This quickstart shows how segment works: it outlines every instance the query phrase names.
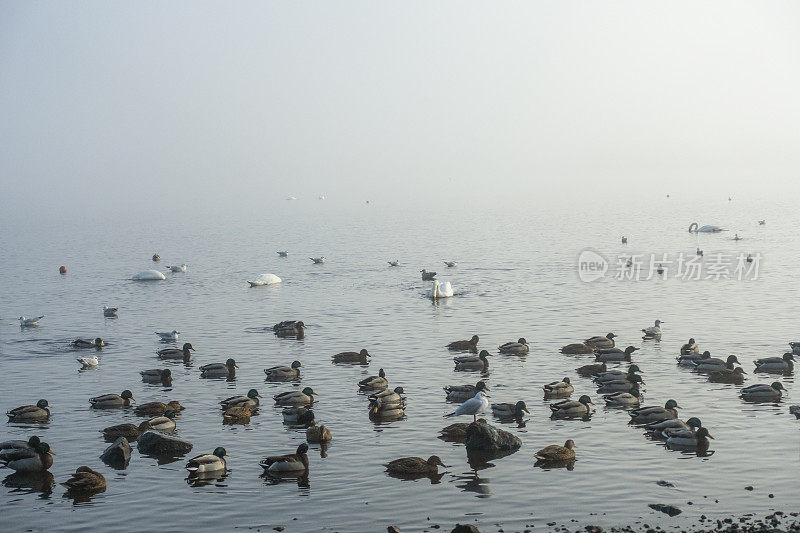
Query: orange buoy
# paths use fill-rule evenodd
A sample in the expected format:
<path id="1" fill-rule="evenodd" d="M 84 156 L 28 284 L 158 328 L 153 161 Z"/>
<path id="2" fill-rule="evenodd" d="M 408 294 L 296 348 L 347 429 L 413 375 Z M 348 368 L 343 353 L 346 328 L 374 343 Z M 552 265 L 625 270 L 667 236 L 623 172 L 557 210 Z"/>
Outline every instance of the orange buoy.
<path id="1" fill-rule="evenodd" d="M 67 273 L 67 271 L 66 267 L 62 265 L 61 267 L 60 265 L 59 271 L 62 275 Z"/>

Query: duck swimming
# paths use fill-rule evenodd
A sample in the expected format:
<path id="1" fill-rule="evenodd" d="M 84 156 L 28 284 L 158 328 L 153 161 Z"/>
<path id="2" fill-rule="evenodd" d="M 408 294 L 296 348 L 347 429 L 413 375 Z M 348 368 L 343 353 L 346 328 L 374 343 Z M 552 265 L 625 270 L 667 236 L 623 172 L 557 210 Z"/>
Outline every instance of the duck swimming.
<path id="1" fill-rule="evenodd" d="M 518 419 L 522 417 L 524 412 L 530 414 L 524 401 L 522 400 L 515 403 L 497 403 L 491 404 L 492 414 L 499 418 L 513 418 Z"/>
<path id="2" fill-rule="evenodd" d="M 358 382 L 359 389 L 364 390 L 380 390 L 388 388 L 388 382 L 385 377 L 386 375 L 382 367 L 379 371 L 378 376 L 370 376 Z"/>
<path id="3" fill-rule="evenodd" d="M 305 443 L 301 443 L 294 454 L 267 457 L 259 463 L 262 468 L 269 473 L 303 473 L 308 471 L 309 467 L 309 462 L 307 454 L 309 446 Z"/>
<path id="4" fill-rule="evenodd" d="M 42 422 L 48 420 L 50 415 L 49 407 L 51 407 L 46 399 L 41 399 L 34 405 L 26 405 L 11 410 L 6 413 L 9 418 L 9 422 Z"/>
<path id="5" fill-rule="evenodd" d="M 638 407 L 640 403 L 641 393 L 636 383 L 633 383 L 627 391 L 623 391 L 615 392 L 611 394 L 603 396 L 603 399 L 608 407 Z"/>
<path id="6" fill-rule="evenodd" d="M 735 369 L 733 364 L 729 362 L 724 369 L 712 372 L 708 376 L 708 382 L 723 383 L 742 384 L 744 381 L 744 375 L 745 373 L 742 367 L 736 367 Z"/>
<path id="7" fill-rule="evenodd" d="M 131 401 L 135 401 L 131 391 L 126 389 L 120 395 L 114 394 L 108 394 L 90 398 L 91 407 L 98 409 L 121 408 L 130 406 Z"/>
<path id="8" fill-rule="evenodd" d="M 561 382 L 552 382 L 543 386 L 544 394 L 545 398 L 563 398 L 568 397 L 573 393 L 574 389 L 568 377 L 564 377 Z"/>
<path id="9" fill-rule="evenodd" d="M 475 396 L 480 391 L 489 389 L 485 382 L 479 380 L 475 386 L 471 385 L 455 385 L 447 386 L 443 388 L 446 394 L 446 400 L 450 402 L 463 402 Z"/>
<path id="10" fill-rule="evenodd" d="M 635 424 L 649 424 L 669 419 L 673 419 L 677 418 L 677 409 L 680 408 L 675 400 L 670 399 L 666 402 L 664 407 L 654 406 L 640 408 L 633 410 L 628 413 L 631 417 L 631 422 Z"/>
<path id="11" fill-rule="evenodd" d="M 202 378 L 228 377 L 229 378 L 235 377 L 238 366 L 234 359 L 230 358 L 224 363 L 213 363 L 204 365 L 199 368 Z"/>
<path id="12" fill-rule="evenodd" d="M 403 387 L 399 386 L 392 390 L 387 388 L 379 392 L 374 393 L 368 396 L 368 399 L 372 401 L 380 399 L 381 403 L 384 405 L 402 405 L 406 399 L 403 397 L 404 391 Z"/>
<path id="13" fill-rule="evenodd" d="M 103 308 L 104 317 L 107 318 L 116 318 L 117 316 L 118 308 L 111 308 L 104 305 Z"/>
<path id="14" fill-rule="evenodd" d="M 600 362 L 613 362 L 630 361 L 632 353 L 637 350 L 639 350 L 639 348 L 633 346 L 629 346 L 623 351 L 618 348 L 613 348 L 595 352 L 595 361 Z"/>
<path id="15" fill-rule="evenodd" d="M 680 355 L 684 356 L 685 355 L 699 354 L 699 349 L 697 344 L 694 338 L 690 338 L 687 343 L 682 346 L 680 351 Z"/>
<path id="16" fill-rule="evenodd" d="M 464 340 L 454 341 L 450 343 L 446 346 L 449 350 L 460 351 L 468 351 L 477 352 L 477 345 L 479 341 L 478 335 L 473 335 L 470 340 Z"/>
<path id="17" fill-rule="evenodd" d="M 598 393 L 630 392 L 634 387 L 638 387 L 638 383 L 644 383 L 641 377 L 637 374 L 631 374 L 625 378 L 617 380 L 614 380 L 598 383 Z"/>
<path id="18" fill-rule="evenodd" d="M 696 363 L 712 358 L 710 352 L 706 350 L 702 354 L 694 353 L 690 354 L 682 355 L 676 358 L 677 361 L 680 366 L 694 367 Z"/>
<path id="19" fill-rule="evenodd" d="M 169 403 L 155 402 L 151 402 L 139 405 L 134 409 L 134 414 L 138 416 L 163 416 L 167 410 L 172 410 L 176 413 L 185 409 L 178 401 L 170 401 Z"/>
<path id="20" fill-rule="evenodd" d="M 589 396 L 583 394 L 578 401 L 572 400 L 562 400 L 549 405 L 552 418 L 583 418 L 588 416 L 590 412 L 590 408 L 589 405 L 594 405 Z"/>
<path id="21" fill-rule="evenodd" d="M 105 344 L 102 339 L 99 337 L 91 341 L 82 339 L 77 339 L 71 343 L 71 346 L 78 348 L 102 348 Z"/>
<path id="22" fill-rule="evenodd" d="M 529 346 L 525 338 L 519 338 L 517 342 L 508 342 L 498 347 L 499 353 L 513 355 L 524 355 L 529 353 Z"/>
<path id="23" fill-rule="evenodd" d="M 756 367 L 755 372 L 774 373 L 787 373 L 792 372 L 794 359 L 793 353 L 786 353 L 781 357 L 776 357 L 764 358 L 754 361 Z"/>
<path id="24" fill-rule="evenodd" d="M 709 358 L 694 362 L 694 367 L 697 372 L 702 373 L 709 373 L 726 369 L 725 368 L 728 363 L 734 363 L 741 364 L 735 355 L 730 355 L 725 361 L 717 358 Z"/>
<path id="25" fill-rule="evenodd" d="M 366 349 L 361 349 L 360 352 L 344 352 L 338 353 L 332 356 L 332 361 L 335 363 L 351 363 L 368 364 L 369 358 L 371 357 Z"/>
<path id="26" fill-rule="evenodd" d="M 613 333 L 609 333 L 605 336 L 595 336 L 588 339 L 584 340 L 584 344 L 591 347 L 596 349 L 611 348 L 615 348 L 615 343 L 614 338 L 618 336 Z"/>
<path id="27" fill-rule="evenodd" d="M 604 362 L 600 364 L 591 364 L 582 366 L 576 369 L 579 376 L 584 377 L 595 377 L 600 375 L 608 371 L 607 366 Z"/>
<path id="28" fill-rule="evenodd" d="M 634 382 L 629 378 L 642 370 L 635 364 L 631 364 L 625 372 L 618 370 L 613 370 L 602 372 L 595 376 L 594 381 L 597 383 L 603 383 L 611 381 L 626 380 Z"/>
<path id="29" fill-rule="evenodd" d="M 709 445 L 708 439 L 713 439 L 707 428 L 701 427 L 694 433 L 687 432 L 687 430 L 678 430 L 681 432 L 667 437 L 667 445 L 684 448 L 702 448 L 707 449 Z"/>
<path id="30" fill-rule="evenodd" d="M 47 443 L 43 442 L 39 442 L 30 449 L 20 448 L 9 450 L 0 460 L 0 464 L 18 472 L 32 473 L 33 472 L 42 472 L 47 470 L 53 465 L 53 453 Z"/>
<path id="31" fill-rule="evenodd" d="M 149 370 L 139 371 L 143 381 L 149 383 L 160 383 L 166 386 L 173 382 L 170 369 L 151 369 Z"/>
<path id="32" fill-rule="evenodd" d="M 368 409 L 369 418 L 373 420 L 389 421 L 390 420 L 400 420 L 404 415 L 404 406 L 400 403 L 384 403 L 382 398 L 370 398 L 369 411 Z"/>
<path id="33" fill-rule="evenodd" d="M 210 472 L 217 472 L 226 470 L 227 466 L 225 459 L 228 455 L 224 447 L 217 447 L 212 454 L 199 455 L 189 460 L 184 468 L 189 471 L 190 475 L 195 474 L 200 474 Z"/>
<path id="34" fill-rule="evenodd" d="M 303 407 L 289 407 L 282 410 L 283 422 L 295 425 L 308 425 L 315 422 L 315 414 L 311 408 Z"/>
<path id="35" fill-rule="evenodd" d="M 191 351 L 195 351 L 191 343 L 184 343 L 182 349 L 174 348 L 166 348 L 158 351 L 157 354 L 159 358 L 166 359 L 182 359 L 184 363 L 188 363 L 190 361 Z"/>
<path id="36" fill-rule="evenodd" d="M 303 321 L 298 321 L 292 320 L 290 321 L 283 321 L 278 323 L 273 326 L 273 330 L 274 334 L 280 337 L 288 337 L 293 336 L 299 338 L 304 337 L 304 332 L 306 327 Z"/>
<path id="37" fill-rule="evenodd" d="M 274 396 L 275 403 L 279 405 L 307 405 L 312 404 L 317 393 L 315 393 L 311 387 L 306 387 L 301 391 L 292 391 L 280 393 Z"/>
<path id="38" fill-rule="evenodd" d="M 246 395 L 233 396 L 219 402 L 223 410 L 226 410 L 232 407 L 237 406 L 246 405 L 256 409 L 260 404 L 259 398 L 263 398 L 256 389 L 250 389 Z"/>
<path id="39" fill-rule="evenodd" d="M 300 370 L 298 370 L 304 366 L 299 361 L 295 360 L 291 364 L 290 366 L 276 366 L 265 369 L 266 379 L 269 381 L 286 381 L 298 378 L 300 375 Z"/>
<path id="40" fill-rule="evenodd" d="M 766 401 L 779 400 L 782 396 L 782 391 L 786 390 L 781 383 L 776 381 L 770 385 L 762 384 L 757 384 L 741 389 L 741 398 L 748 401 Z"/>
<path id="41" fill-rule="evenodd" d="M 594 353 L 594 348 L 584 343 L 572 343 L 564 346 L 560 348 L 560 353 L 565 354 L 577 355 L 590 354 Z"/>
<path id="42" fill-rule="evenodd" d="M 487 371 L 489 364 L 487 357 L 491 355 L 487 350 L 482 350 L 478 356 L 466 356 L 454 357 L 455 369 L 457 371 Z"/>
<path id="43" fill-rule="evenodd" d="M 562 462 L 575 460 L 575 455 L 574 448 L 577 447 L 572 439 L 570 439 L 565 442 L 564 446 L 555 445 L 551 445 L 537 451 L 534 455 L 538 463 Z"/>
<path id="44" fill-rule="evenodd" d="M 106 481 L 103 475 L 93 470 L 87 466 L 80 466 L 71 476 L 67 481 L 61 484 L 69 489 L 69 491 L 78 492 L 98 492 L 106 490 Z"/>
<path id="45" fill-rule="evenodd" d="M 307 442 L 312 443 L 321 443 L 328 442 L 332 440 L 332 435 L 329 429 L 324 425 L 319 426 L 315 425 L 310 425 L 306 431 L 306 438 Z"/>
<path id="46" fill-rule="evenodd" d="M 245 404 L 233 406 L 223 411 L 223 423 L 228 425 L 235 424 L 245 424 L 249 423 L 252 413 L 252 409 L 250 405 Z"/>
<path id="47" fill-rule="evenodd" d="M 427 475 L 434 475 L 438 474 L 438 466 L 447 467 L 438 456 L 432 455 L 426 460 L 419 457 L 406 457 L 394 460 L 384 465 L 388 473 L 400 476 Z"/>
<path id="48" fill-rule="evenodd" d="M 37 445 L 41 442 L 39 436 L 31 436 L 27 441 L 23 440 L 11 440 L 0 442 L 0 461 L 9 455 L 18 452 L 16 451 L 22 449 L 29 450 L 34 450 Z"/>

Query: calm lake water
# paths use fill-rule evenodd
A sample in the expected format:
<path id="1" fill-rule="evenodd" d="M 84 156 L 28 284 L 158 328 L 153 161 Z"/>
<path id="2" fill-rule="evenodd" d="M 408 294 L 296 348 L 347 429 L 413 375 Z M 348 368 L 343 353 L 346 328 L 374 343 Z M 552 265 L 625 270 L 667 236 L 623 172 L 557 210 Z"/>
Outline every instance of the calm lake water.
<path id="1" fill-rule="evenodd" d="M 574 526 L 646 523 L 681 528 L 700 517 L 796 508 L 800 423 L 787 410 L 800 396 L 793 375 L 779 378 L 789 391 L 780 403 L 747 404 L 738 397 L 738 386 L 706 383 L 705 378 L 674 365 L 679 347 L 691 336 L 718 358 L 736 353 L 748 372 L 746 385 L 775 379 L 753 374 L 752 359 L 783 354 L 796 339 L 798 218 L 795 206 L 719 198 L 702 203 L 672 197 L 627 205 L 540 206 L 530 202 L 516 208 L 400 209 L 394 206 L 310 200 L 276 202 L 259 212 L 123 213 L 115 217 L 76 213 L 63 220 L 4 220 L 0 240 L 0 385 L 5 410 L 46 397 L 54 406 L 50 423 L 40 428 L 3 423 L 0 440 L 40 435 L 57 454 L 51 471 L 57 484 L 82 464 L 105 474 L 109 490 L 79 503 L 65 497 L 61 485 L 43 492 L 5 477 L 0 488 L 5 528 L 41 530 L 117 527 L 123 519 L 138 529 L 183 530 L 198 524 L 223 530 L 286 527 L 286 531 L 382 531 L 390 523 L 410 531 L 474 520 L 481 529 L 514 531 L 555 522 Z M 661 405 L 672 397 L 682 406 L 682 417 L 698 416 L 711 431 L 713 455 L 703 457 L 669 450 L 629 424 L 626 412 L 604 408 L 593 384 L 573 371 L 593 358 L 560 355 L 559 346 L 610 331 L 620 334 L 619 344 L 643 347 L 633 358 L 645 372 L 645 404 Z M 444 401 L 443 385 L 475 383 L 481 375 L 455 371 L 445 343 L 479 334 L 480 346 L 495 354 L 497 345 L 524 336 L 532 345 L 528 357 L 494 356 L 487 377 L 493 401 L 526 400 L 531 413 L 524 427 L 490 421 L 519 436 L 524 445 L 518 452 L 473 470 L 462 446 L 437 439 L 438 430 L 454 420 L 441 418 L 455 407 Z M 127 470 L 113 470 L 97 458 L 107 446 L 98 430 L 114 424 L 141 421 L 128 410 L 89 410 L 89 397 L 131 389 L 138 403 L 176 399 L 185 405 L 176 434 L 194 444 L 193 456 L 223 446 L 230 452 L 228 476 L 216 483 L 198 488 L 186 483 L 185 458 L 164 465 L 135 451 Z M 615 262 L 618 253 L 693 255 L 698 242 L 710 264 L 714 254 L 761 253 L 757 280 L 659 280 L 582 282 L 578 279 L 576 261 L 583 248 L 593 248 Z M 265 383 L 263 368 L 297 359 L 304 364 L 302 384 L 319 392 L 315 415 L 335 436 L 323 459 L 318 445 L 311 445 L 309 483 L 268 481 L 257 463 L 263 456 L 293 452 L 305 438 L 304 430 L 286 428 L 270 397 L 296 385 Z M 357 381 L 384 368 L 391 386 L 404 386 L 408 400 L 405 420 L 377 425 L 368 419 L 366 396 L 358 394 Z M 565 376 L 599 404 L 590 421 L 552 421 L 540 387 Z M 175 379 L 171 389 L 141 383 L 138 371 L 167 366 L 153 355 L 163 346 L 152 332 L 174 329 L 196 348 L 191 365 L 168 363 Z M 388 478 L 381 464 L 402 456 L 438 454 L 449 467 L 439 483 Z M 248 426 L 222 426 L 218 400 L 256 387 L 267 399 Z M 562 444 L 570 437 L 578 446 L 575 470 L 534 468 L 532 454 L 547 444 Z M 70 340 L 98 336 L 113 343 L 100 352 L 100 369 L 79 372 Z M 458 296 L 435 305 L 425 298 L 420 268 L 434 269 L 453 284 Z M 199 379 L 198 366 L 234 357 L 240 368 L 235 381 Z M 305 340 L 280 339 L 262 329 L 284 319 L 302 319 L 309 325 Z M 135 272 L 185 262 L 189 270 L 153 284 L 129 281 Z M 368 368 L 331 365 L 332 353 L 367 348 L 374 357 Z M 250 289 L 244 280 L 269 271 L 283 278 L 281 286 Z M 691 235 L 685 229 L 692 220 L 730 229 L 718 235 Z M 662 342 L 642 342 L 639 329 L 664 320 Z M 648 508 L 651 503 L 677 504 L 684 513 L 673 519 Z M 46 314 L 39 327 L 20 330 L 16 317 Z M 103 319 L 102 305 L 119 306 L 119 319 Z M 308 256 L 326 255 L 326 265 L 312 265 Z M 441 259 L 459 260 L 457 268 L 445 269 Z M 390 269 L 385 261 L 398 258 L 403 266 Z M 161 264 L 149 261 L 154 251 L 161 253 Z M 274 251 L 285 249 L 291 254 L 283 260 Z"/>

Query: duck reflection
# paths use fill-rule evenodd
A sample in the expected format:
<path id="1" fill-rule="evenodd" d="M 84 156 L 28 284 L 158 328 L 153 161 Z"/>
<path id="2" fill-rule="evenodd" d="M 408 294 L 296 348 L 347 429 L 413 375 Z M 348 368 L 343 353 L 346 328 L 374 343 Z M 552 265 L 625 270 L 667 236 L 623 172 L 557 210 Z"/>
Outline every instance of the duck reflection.
<path id="1" fill-rule="evenodd" d="M 27 494 L 40 493 L 43 499 L 49 498 L 55 486 L 54 475 L 48 471 L 30 473 L 16 472 L 5 477 L 2 481 L 3 486 L 13 489 L 11 493 L 23 493 Z"/>
<path id="2" fill-rule="evenodd" d="M 491 495 L 490 482 L 490 478 L 481 478 L 478 474 L 478 470 L 473 470 L 473 471 L 454 476 L 456 482 L 456 486 L 460 488 L 463 492 L 474 492 L 481 498 L 486 498 Z"/>
<path id="3" fill-rule="evenodd" d="M 187 484 L 192 487 L 201 487 L 208 486 L 213 484 L 219 486 L 221 486 L 218 484 L 228 477 L 228 470 L 223 471 L 217 471 L 197 473 L 191 473 L 186 479 Z"/>

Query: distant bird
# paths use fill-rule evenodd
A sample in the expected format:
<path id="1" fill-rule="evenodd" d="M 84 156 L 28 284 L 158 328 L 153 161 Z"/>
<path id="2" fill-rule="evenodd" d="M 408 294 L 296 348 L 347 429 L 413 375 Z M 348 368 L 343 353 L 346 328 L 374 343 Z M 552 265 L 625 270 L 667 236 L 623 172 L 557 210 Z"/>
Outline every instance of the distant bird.
<path id="1" fill-rule="evenodd" d="M 174 342 L 178 340 L 180 332 L 174 330 L 170 332 L 155 332 L 155 334 L 159 336 L 161 341 L 168 342 Z"/>
<path id="2" fill-rule="evenodd" d="M 99 365 L 99 360 L 96 355 L 90 358 L 83 357 L 75 360 L 82 364 L 82 369 L 86 369 L 95 368 Z"/>
<path id="3" fill-rule="evenodd" d="M 117 314 L 118 308 L 110 308 L 104 305 L 103 307 L 103 311 L 104 317 L 109 318 L 116 318 Z"/>
<path id="4" fill-rule="evenodd" d="M 663 322 L 660 320 L 655 320 L 655 325 L 653 326 L 642 329 L 645 339 L 649 339 L 661 336 L 661 330 L 660 326 Z"/>
<path id="5" fill-rule="evenodd" d="M 760 225 L 765 225 L 766 223 L 766 221 L 762 219 L 757 223 Z"/>
<path id="6" fill-rule="evenodd" d="M 455 261 L 451 261 L 443 260 L 444 264 L 449 268 L 456 267 L 458 263 Z"/>
<path id="7" fill-rule="evenodd" d="M 280 337 L 286 337 L 293 336 L 299 338 L 304 337 L 304 331 L 306 327 L 303 321 L 288 320 L 290 321 L 283 321 L 278 323 L 273 326 L 273 330 L 274 334 Z"/>
<path id="8" fill-rule="evenodd" d="M 484 412 L 489 407 L 488 396 L 484 391 L 479 391 L 474 397 L 466 401 L 462 404 L 452 413 L 443 416 L 448 417 L 464 415 L 473 415 L 473 422 L 477 422 L 477 414 Z"/>
<path id="9" fill-rule="evenodd" d="M 288 257 L 288 251 L 277 251 L 277 254 L 281 257 Z"/>
<path id="10" fill-rule="evenodd" d="M 187 272 L 187 264 L 183 264 L 179 266 L 167 266 L 167 267 L 170 271 L 174 273 Z"/>
<path id="11" fill-rule="evenodd" d="M 737 233 L 736 233 L 733 239 L 733 240 L 738 241 L 743 239 L 737 235 L 739 234 Z"/>
<path id="12" fill-rule="evenodd" d="M 95 348 L 99 349 L 106 345 L 106 343 L 99 336 L 93 340 L 77 339 L 71 343 L 71 346 L 78 348 Z"/>
<path id="13" fill-rule="evenodd" d="M 430 272 L 425 269 L 420 270 L 422 277 L 423 282 L 424 281 L 430 281 L 434 280 L 437 273 L 435 272 Z"/>
<path id="14" fill-rule="evenodd" d="M 24 316 L 19 317 L 20 327 L 34 327 L 38 326 L 38 321 L 45 317 L 43 315 L 38 317 L 32 318 L 27 318 Z"/>
<path id="15" fill-rule="evenodd" d="M 152 257 L 152 261 L 155 262 L 159 262 L 160 260 L 161 259 L 159 254 L 158 253 L 154 253 Z"/>
<path id="16" fill-rule="evenodd" d="M 622 236 L 621 240 L 622 244 L 627 244 L 628 240 L 626 236 Z"/>
<path id="17" fill-rule="evenodd" d="M 399 259 L 397 259 L 393 261 L 388 261 L 388 263 L 391 267 L 395 267 L 399 266 Z"/>
<path id="18" fill-rule="evenodd" d="M 701 250 L 698 246 L 696 250 L 696 255 L 699 256 L 703 256 L 703 250 Z"/>
<path id="19" fill-rule="evenodd" d="M 662 264 L 660 262 L 657 269 L 657 273 L 660 275 L 664 273 L 664 269 Z"/>
<path id="20" fill-rule="evenodd" d="M 321 264 L 325 263 L 325 257 L 323 256 L 321 256 L 316 258 L 312 257 L 310 258 L 313 262 L 315 264 Z"/>
<path id="21" fill-rule="evenodd" d="M 751 254 L 749 252 L 746 259 L 746 262 L 751 263 L 753 262 L 753 259 Z"/>
<path id="22" fill-rule="evenodd" d="M 477 352 L 477 346 L 479 339 L 478 335 L 473 335 L 470 340 L 464 340 L 454 341 L 450 343 L 446 346 L 449 350 L 466 351 L 470 351 Z"/>

